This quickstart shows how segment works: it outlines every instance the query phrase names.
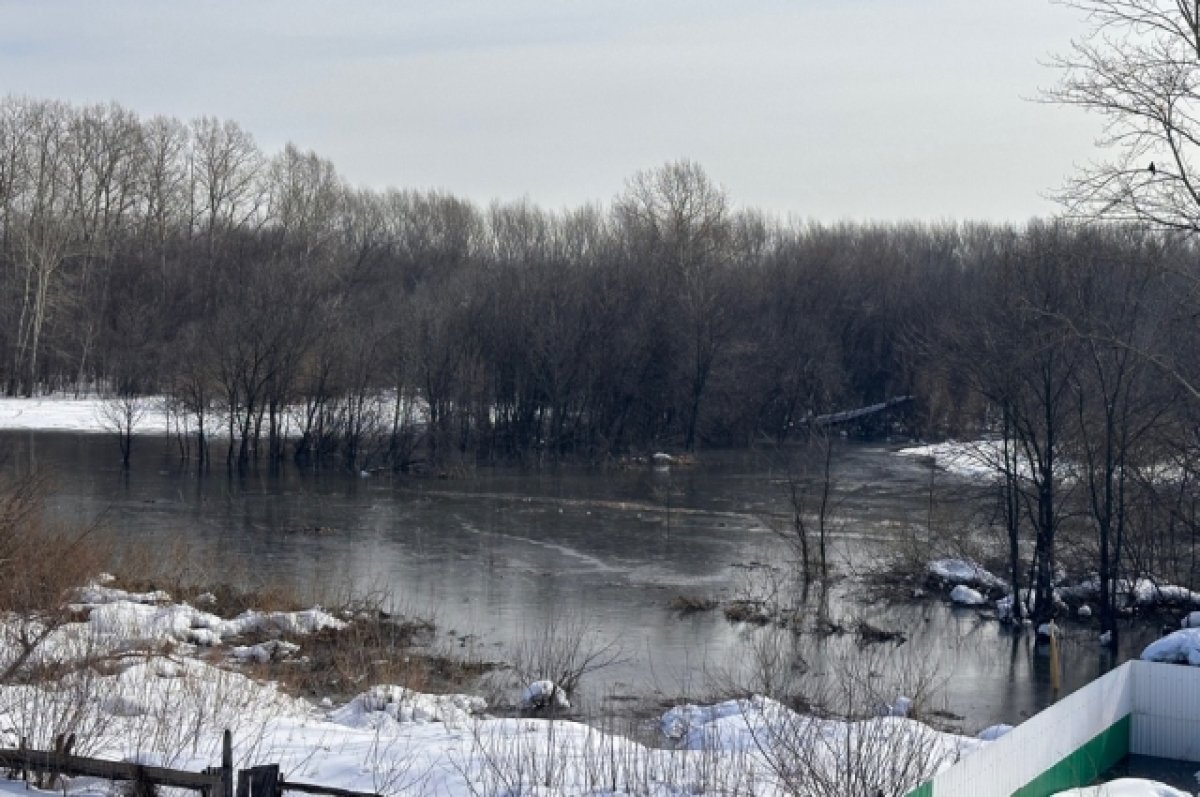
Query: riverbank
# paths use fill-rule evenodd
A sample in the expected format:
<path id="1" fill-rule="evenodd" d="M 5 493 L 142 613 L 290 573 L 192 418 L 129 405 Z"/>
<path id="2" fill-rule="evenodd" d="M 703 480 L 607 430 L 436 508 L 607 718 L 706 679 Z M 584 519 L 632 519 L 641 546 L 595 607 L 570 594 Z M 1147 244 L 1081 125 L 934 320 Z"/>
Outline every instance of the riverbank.
<path id="1" fill-rule="evenodd" d="M 61 667 L 53 679 L 28 677 L 0 685 L 0 714 L 8 745 L 23 737 L 32 747 L 48 747 L 57 733 L 75 733 L 77 753 L 194 770 L 216 762 L 223 729 L 233 733 L 235 766 L 280 763 L 287 780 L 386 794 L 478 795 L 532 789 L 543 795 L 606 794 L 650 795 L 730 793 L 781 794 L 798 785 L 794 778 L 840 777 L 827 757 L 852 740 L 853 768 L 900 792 L 986 742 L 937 730 L 902 716 L 860 717 L 850 721 L 801 715 L 764 696 L 672 708 L 661 715 L 658 745 L 646 745 L 626 737 L 617 725 L 596 717 L 589 723 L 536 713 L 497 718 L 482 697 L 465 693 L 431 694 L 402 681 L 376 681 L 369 671 L 348 666 L 345 673 L 358 680 L 353 697 L 317 696 L 322 690 L 309 682 L 310 697 L 297 697 L 294 683 L 263 681 L 264 666 L 304 668 L 314 648 L 346 650 L 346 662 L 367 660 L 377 649 L 352 652 L 363 619 L 350 610 L 246 611 L 230 619 L 174 599 L 162 591 L 130 592 L 109 583 L 92 585 L 72 595 L 72 617 L 38 646 Z M 803 754 L 816 755 L 806 774 L 786 768 Z M 881 754 L 901 765 L 889 772 L 877 766 Z M 412 648 L 396 647 L 392 656 L 411 655 Z M 4 645 L 0 659 L 11 661 L 12 647 Z M 200 594 L 214 609 L 219 601 Z"/>

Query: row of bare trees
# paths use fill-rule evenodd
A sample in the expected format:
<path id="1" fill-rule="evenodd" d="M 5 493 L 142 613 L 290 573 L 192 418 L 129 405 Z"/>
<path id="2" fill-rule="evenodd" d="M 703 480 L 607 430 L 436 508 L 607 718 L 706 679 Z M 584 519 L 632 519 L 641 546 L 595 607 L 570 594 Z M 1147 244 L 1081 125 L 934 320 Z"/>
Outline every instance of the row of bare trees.
<path id="1" fill-rule="evenodd" d="M 1189 241 L 1118 228 L 1087 231 L 1056 224 L 1023 227 L 786 224 L 740 209 L 694 163 L 683 161 L 635 175 L 611 204 L 549 213 L 527 201 L 481 207 L 440 192 L 358 190 L 346 184 L 328 161 L 290 146 L 268 158 L 240 126 L 215 120 L 142 119 L 126 109 L 7 98 L 0 107 L 0 380 L 8 394 L 101 388 L 123 395 L 166 394 L 183 453 L 198 459 L 335 461 L 353 467 L 409 464 L 413 459 L 601 457 L 650 446 L 736 445 L 787 438 L 813 415 L 911 394 L 918 398 L 912 423 L 924 430 L 993 429 L 1024 422 L 1008 395 L 1025 389 L 1021 369 L 1043 367 L 1043 417 L 1067 413 L 1071 395 L 1104 393 L 1142 407 L 1125 383 L 1137 376 L 1156 397 L 1173 393 L 1163 367 L 1191 368 L 1186 306 L 1195 273 Z M 1056 437 L 1038 441 L 1048 475 L 1061 448 Z M 1110 384 L 1110 359 L 1125 352 L 1119 385 Z M 1128 276 L 1134 261 L 1159 274 Z M 1073 340 L 1070 355 L 1049 344 Z M 1174 408 L 1154 421 L 1179 422 Z M 1044 526 L 1055 525 L 1050 496 Z"/>
<path id="2" fill-rule="evenodd" d="M 120 395 L 166 394 L 185 455 L 240 463 L 296 455 L 300 460 L 403 465 L 419 443 L 422 458 L 600 456 L 651 446 L 743 443 L 761 434 L 780 438 L 804 414 L 900 391 L 908 380 L 892 337 L 916 304 L 900 270 L 953 230 L 787 227 L 731 206 L 727 195 L 694 163 L 680 162 L 634 176 L 611 206 L 548 212 L 527 202 L 479 206 L 439 192 L 357 190 L 344 182 L 329 162 L 293 147 L 265 156 L 237 124 L 215 120 L 144 119 L 116 105 L 82 107 L 10 96 L 0 104 L 0 382 L 8 395 L 101 389 Z"/>

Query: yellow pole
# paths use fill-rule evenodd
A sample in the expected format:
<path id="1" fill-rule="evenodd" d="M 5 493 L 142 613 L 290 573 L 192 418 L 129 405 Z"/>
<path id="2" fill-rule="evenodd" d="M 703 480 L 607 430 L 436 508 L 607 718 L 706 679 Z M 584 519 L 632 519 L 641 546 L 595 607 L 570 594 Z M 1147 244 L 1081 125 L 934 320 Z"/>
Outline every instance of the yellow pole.
<path id="1" fill-rule="evenodd" d="M 1050 673 L 1053 698 L 1056 702 L 1061 687 L 1060 678 L 1060 665 L 1058 643 L 1058 629 L 1055 623 L 1051 622 L 1049 625 L 1050 637 L 1049 641 L 1050 647 Z"/>

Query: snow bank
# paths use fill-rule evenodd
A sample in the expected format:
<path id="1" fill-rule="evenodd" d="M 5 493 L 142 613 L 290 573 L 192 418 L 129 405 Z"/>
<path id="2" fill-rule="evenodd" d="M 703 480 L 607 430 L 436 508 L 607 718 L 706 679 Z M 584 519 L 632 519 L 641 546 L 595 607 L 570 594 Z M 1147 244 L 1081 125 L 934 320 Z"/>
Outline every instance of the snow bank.
<path id="1" fill-rule="evenodd" d="M 484 700 L 468 695 L 427 695 L 401 685 L 373 685 L 337 709 L 326 699 L 315 705 L 225 667 L 231 660 L 259 661 L 289 654 L 290 645 L 275 638 L 231 649 L 228 656 L 210 655 L 182 642 L 201 637 L 218 641 L 251 630 L 267 634 L 340 625 L 340 621 L 317 609 L 293 613 L 249 612 L 230 621 L 192 607 L 106 589 L 79 595 L 89 619 L 56 630 L 44 655 L 58 663 L 69 660 L 73 640 L 93 654 L 101 643 L 116 652 L 99 671 L 90 669 L 47 684 L 0 684 L 0 745 L 28 736 L 31 746 L 45 748 L 68 719 L 79 738 L 79 754 L 197 771 L 220 760 L 222 731 L 232 731 L 236 768 L 276 762 L 287 780 L 380 794 L 435 794 L 452 797 L 482 794 L 592 795 L 637 794 L 649 797 L 740 793 L 779 797 L 787 793 L 776 768 L 790 760 L 839 772 L 858 766 L 877 773 L 879 757 L 921 761 L 920 772 L 907 772 L 909 779 L 923 777 L 987 743 L 982 740 L 943 733 L 901 716 L 881 716 L 853 722 L 802 715 L 762 696 L 705 706 L 679 706 L 661 715 L 661 730 L 674 744 L 664 748 L 648 745 L 580 723 L 562 720 L 489 718 Z M 563 694 L 546 680 L 531 684 L 526 696 Z M 90 786 L 71 784 L 73 795 L 90 795 Z M 7 636 L 0 633 L 0 661 L 15 654 L 2 646 Z M 145 640 L 165 640 L 171 644 L 136 647 Z"/>
<path id="2" fill-rule="evenodd" d="M 1013 730 L 1014 726 L 1006 724 L 997 724 L 986 728 L 980 731 L 975 737 L 984 741 L 993 741 L 1006 735 Z"/>
<path id="3" fill-rule="evenodd" d="M 346 705 L 330 713 L 330 721 L 351 728 L 378 729 L 382 723 L 420 723 L 439 722 L 460 726 L 473 717 L 481 715 L 487 708 L 487 702 L 479 697 L 464 694 L 436 695 L 423 694 L 398 685 L 378 685 L 357 696 Z"/>
<path id="4" fill-rule="evenodd" d="M 966 606 L 978 606 L 988 603 L 987 599 L 979 592 L 967 586 L 961 584 L 954 587 L 950 593 L 950 599 L 953 603 Z"/>
<path id="5" fill-rule="evenodd" d="M 713 705 L 699 705 L 687 704 L 670 709 L 663 714 L 660 720 L 660 729 L 662 734 L 669 739 L 677 741 L 685 740 L 696 729 L 715 724 L 730 718 L 742 717 L 748 708 L 754 713 L 761 712 L 766 698 L 756 697 L 749 700 L 727 701 Z M 683 745 L 695 748 L 697 744 L 693 741 Z"/>
<path id="6" fill-rule="evenodd" d="M 207 646 L 220 645 L 224 640 L 254 633 L 276 634 L 280 633 L 299 634 L 313 633 L 324 628 L 344 629 L 346 623 L 318 609 L 295 612 L 280 612 L 264 613 L 249 611 L 229 621 L 185 604 L 158 606 L 120 600 L 91 607 L 88 623 L 97 634 L 139 641 L 175 641 Z"/>
<path id="7" fill-rule="evenodd" d="M 555 708 L 564 709 L 570 709 L 570 703 L 564 691 L 551 680 L 540 680 L 529 684 L 522 692 L 520 699 L 520 707 L 524 710 L 547 709 L 552 702 Z"/>
<path id="8" fill-rule="evenodd" d="M 271 661 L 278 661 L 290 657 L 299 652 L 301 646 L 281 640 L 270 640 L 265 642 L 248 646 L 235 646 L 229 652 L 229 658 L 244 662 L 267 663 Z"/>
<path id="9" fill-rule="evenodd" d="M 171 594 L 158 590 L 149 592 L 135 593 L 108 587 L 95 583 L 77 590 L 75 603 L 85 606 L 92 606 L 123 601 L 146 604 L 156 604 L 167 603 L 171 601 Z M 106 577 L 111 580 L 111 576 Z"/>
<path id="10" fill-rule="evenodd" d="M 89 433 L 110 432 L 112 428 L 104 420 L 106 400 L 96 395 L 77 399 L 59 395 L 32 398 L 0 398 L 0 430 L 36 430 L 85 432 Z M 139 422 L 134 425 L 134 432 L 140 434 L 161 434 L 166 430 L 165 417 L 161 410 L 164 401 L 159 397 L 146 397 L 145 402 L 146 411 Z"/>
<path id="11" fill-rule="evenodd" d="M 1123 778 L 1106 783 L 1101 785 L 1074 789 L 1057 793 L 1054 797 L 1191 797 L 1189 792 L 1182 791 L 1158 782 L 1143 779 Z"/>
<path id="12" fill-rule="evenodd" d="M 1006 470 L 1004 444 L 1001 439 L 982 439 L 973 441 L 959 441 L 949 440 L 941 443 L 900 449 L 896 453 L 901 456 L 932 459 L 935 465 L 956 476 L 977 481 L 998 480 Z M 1033 479 L 1035 471 L 1029 460 L 1018 448 L 1014 452 L 1014 464 L 1017 477 L 1027 481 Z M 1071 479 L 1078 475 L 1076 465 L 1060 456 L 1056 459 L 1055 472 L 1060 478 Z M 1010 446 L 1016 445 L 1010 441 Z"/>
<path id="13" fill-rule="evenodd" d="M 169 604 L 170 596 L 164 592 L 133 593 L 93 584 L 78 591 L 73 608 L 89 612 L 88 623 L 92 631 L 99 635 L 139 641 L 174 641 L 206 646 L 220 645 L 226 639 L 255 634 L 273 635 L 314 633 L 327 628 L 342 629 L 348 624 L 317 607 L 296 612 L 267 612 L 247 611 L 235 618 L 228 620 L 185 604 Z M 248 654 L 253 659 L 261 654 Z"/>
<path id="14" fill-rule="evenodd" d="M 971 560 L 952 558 L 945 558 L 931 561 L 927 565 L 927 571 L 928 575 L 946 584 L 963 585 L 980 588 L 986 590 L 1007 588 L 1007 582 Z"/>
<path id="15" fill-rule="evenodd" d="M 1141 660 L 1171 663 L 1188 664 L 1192 666 L 1200 666 L 1200 628 L 1186 628 L 1172 633 L 1152 643 L 1145 648 L 1140 656 Z"/>
<path id="16" fill-rule="evenodd" d="M 484 701 L 467 695 L 430 696 L 398 685 L 373 686 L 342 707 L 328 712 L 274 688 L 193 659 L 174 660 L 175 675 L 164 678 L 154 661 L 143 661 L 116 674 L 93 677 L 86 692 L 22 686 L 0 686 L 0 720 L 18 733 L 43 727 L 50 733 L 56 713 L 70 712 L 80 726 L 81 754 L 196 770 L 219 761 L 222 729 L 232 730 L 236 768 L 265 763 L 279 763 L 286 780 L 382 794 L 435 794 L 452 797 L 482 794 L 535 794 L 541 797 L 630 794 L 664 797 L 742 793 L 778 797 L 787 793 L 760 745 L 789 743 L 786 755 L 816 756 L 817 766 L 843 767 L 845 754 L 862 756 L 865 771 L 878 772 L 878 755 L 917 756 L 930 773 L 987 743 L 938 731 L 907 718 L 883 717 L 854 722 L 820 719 L 794 713 L 775 701 L 760 696 L 708 706 L 681 706 L 664 713 L 661 726 L 677 744 L 669 750 L 643 744 L 572 721 L 533 719 L 496 719 L 483 716 Z M 89 793 L 72 784 L 74 795 Z M 42 744 L 35 730 L 30 741 Z"/>
<path id="17" fill-rule="evenodd" d="M 1143 607 L 1163 605 L 1200 605 L 1200 593 L 1178 585 L 1162 583 L 1150 578 L 1140 578 L 1133 580 L 1120 578 L 1115 586 L 1115 594 L 1128 605 Z M 1056 593 L 1062 598 L 1068 600 L 1079 600 L 1096 599 L 1099 595 L 1099 580 L 1097 576 L 1093 576 L 1075 585 L 1059 588 Z"/>
<path id="18" fill-rule="evenodd" d="M 857 721 L 824 719 L 796 713 L 774 700 L 760 695 L 747 699 L 728 701 L 709 706 L 685 705 L 670 709 L 661 718 L 661 732 L 681 749 L 696 751 L 756 752 L 766 747 L 783 746 L 789 755 L 831 757 L 831 766 L 846 767 L 845 755 L 861 755 L 867 760 L 885 756 L 911 761 L 919 757 L 927 761 L 929 774 L 953 763 L 987 743 L 980 739 L 939 732 L 918 721 L 899 716 L 883 716 Z"/>
<path id="19" fill-rule="evenodd" d="M 902 456 L 932 459 L 937 466 L 957 476 L 973 479 L 987 479 L 995 477 L 998 464 L 1001 460 L 1001 449 L 998 441 L 986 441 L 964 442 L 951 440 L 941 443 L 901 449 L 895 453 Z"/>

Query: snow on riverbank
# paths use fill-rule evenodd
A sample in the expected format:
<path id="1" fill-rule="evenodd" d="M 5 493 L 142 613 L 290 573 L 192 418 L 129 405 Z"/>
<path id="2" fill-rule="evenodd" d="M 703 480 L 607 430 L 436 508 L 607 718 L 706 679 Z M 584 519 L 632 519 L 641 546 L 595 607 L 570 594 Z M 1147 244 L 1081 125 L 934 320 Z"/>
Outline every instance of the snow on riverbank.
<path id="1" fill-rule="evenodd" d="M 939 467 L 954 475 L 970 479 L 986 479 L 995 478 L 1003 454 L 1001 442 L 996 440 L 986 440 L 963 442 L 950 440 L 941 443 L 903 448 L 895 453 L 901 456 L 931 459 Z"/>
<path id="2" fill-rule="evenodd" d="M 470 695 L 429 695 L 394 684 L 363 684 L 359 695 L 343 706 L 297 698 L 230 668 L 219 647 L 233 635 L 248 643 L 257 635 L 269 637 L 258 645 L 285 644 L 275 633 L 305 634 L 343 622 L 318 608 L 304 612 L 249 612 L 229 621 L 171 600 L 161 592 L 135 594 L 95 585 L 77 594 L 76 620 L 54 631 L 47 642 L 46 659 L 60 664 L 74 660 L 99 662 L 52 682 L 0 685 L 0 744 L 10 745 L 27 736 L 34 747 L 45 747 L 57 733 L 75 732 L 79 754 L 196 770 L 218 762 L 222 730 L 232 731 L 236 767 L 278 762 L 286 779 L 383 794 L 536 794 L 542 797 L 576 795 L 783 794 L 778 775 L 787 759 L 833 768 L 846 767 L 845 754 L 863 756 L 863 766 L 880 772 L 879 757 L 905 763 L 911 784 L 987 742 L 937 731 L 911 719 L 888 716 L 849 722 L 803 716 L 765 697 L 670 709 L 663 717 L 662 747 L 649 746 L 586 724 L 562 720 L 487 717 L 484 700 Z M 103 785 L 80 779 L 67 791 L 85 794 L 111 793 Z M 9 649 L 0 659 L 10 663 L 15 652 Z"/>
<path id="3" fill-rule="evenodd" d="M 969 559 L 944 558 L 928 562 L 926 566 L 926 579 L 949 590 L 948 599 L 953 603 L 965 606 L 984 606 L 991 603 L 984 593 L 996 593 L 1008 590 L 1008 582 Z M 1200 593 L 1181 586 L 1164 583 L 1147 578 L 1117 580 L 1114 587 L 1118 607 L 1125 609 L 1143 609 L 1157 607 L 1185 608 L 1200 605 Z M 1067 611 L 1069 601 L 1078 606 L 1078 615 L 1082 618 L 1090 617 L 1092 610 L 1084 601 L 1099 599 L 1099 577 L 1091 576 L 1073 585 L 1059 584 L 1053 591 L 1054 600 L 1061 610 Z M 1010 593 L 995 601 L 997 617 L 1006 620 L 1012 617 L 1013 597 Z M 1027 612 L 1033 605 L 1032 590 L 1022 590 L 1022 602 Z M 1194 612 L 1186 616 L 1182 624 L 1200 626 L 1200 612 Z"/>
<path id="4" fill-rule="evenodd" d="M 944 558 L 931 561 L 927 564 L 927 575 L 947 585 L 962 585 L 981 588 L 986 590 L 1005 589 L 1009 585 L 1006 580 L 995 575 L 977 563 L 964 559 Z"/>
<path id="5" fill-rule="evenodd" d="M 1171 663 L 1186 664 L 1193 666 L 1200 666 L 1200 628 L 1183 628 L 1153 642 L 1144 649 L 1140 657 L 1143 660 Z"/>
<path id="6" fill-rule="evenodd" d="M 89 433 L 113 432 L 126 418 L 122 404 L 94 394 L 76 398 L 62 393 L 30 398 L 0 397 L 0 430 L 55 431 Z M 168 418 L 167 399 L 162 396 L 146 396 L 133 399 L 137 406 L 132 432 L 141 435 L 157 435 L 180 432 L 194 435 L 196 420 L 194 416 L 176 414 Z M 211 438 L 229 437 L 228 414 L 218 406 L 211 408 L 206 419 L 206 435 Z M 282 413 L 283 437 L 298 436 L 304 412 L 303 406 L 291 406 Z M 414 405 L 405 404 L 404 413 L 418 424 L 427 422 L 427 413 L 423 404 L 418 400 Z M 395 395 L 384 392 L 371 400 L 391 409 L 395 402 Z"/>
<path id="7" fill-rule="evenodd" d="M 97 396 L 75 398 L 59 395 L 31 398 L 0 398 L 0 430 L 35 430 L 95 433 L 112 431 L 112 424 L 105 421 L 105 410 L 108 405 L 104 398 Z M 141 434 L 163 434 L 166 430 L 166 418 L 161 409 L 163 403 L 160 398 L 145 398 L 146 411 L 134 426 L 134 432 Z"/>
<path id="8" fill-rule="evenodd" d="M 1163 583 L 1147 578 L 1139 578 L 1134 580 L 1122 579 L 1115 584 L 1114 591 L 1123 604 L 1144 607 L 1163 605 L 1185 606 L 1190 605 L 1200 605 L 1200 593 L 1178 585 Z M 1057 593 L 1065 600 L 1096 599 L 1099 595 L 1099 578 L 1094 576 L 1076 585 L 1060 587 Z"/>
<path id="9" fill-rule="evenodd" d="M 972 441 L 958 441 L 950 440 L 940 443 L 904 448 L 894 452 L 900 456 L 931 459 L 936 466 L 958 477 L 977 481 L 996 480 L 1007 470 L 1004 441 L 1000 439 L 981 439 Z M 1024 452 L 1010 440 L 1010 453 L 1017 477 L 1027 481 L 1033 479 L 1036 469 Z M 1054 466 L 1056 476 L 1063 479 L 1072 479 L 1078 476 L 1078 469 L 1074 463 L 1060 456 Z"/>

